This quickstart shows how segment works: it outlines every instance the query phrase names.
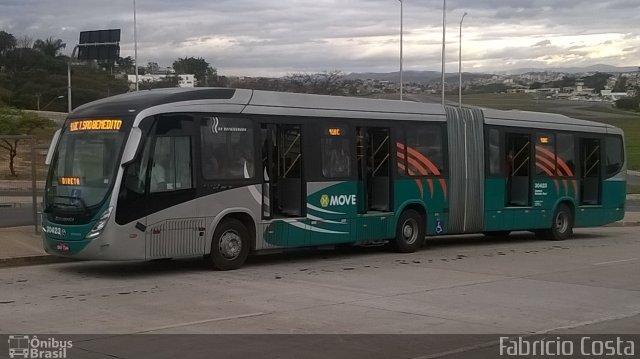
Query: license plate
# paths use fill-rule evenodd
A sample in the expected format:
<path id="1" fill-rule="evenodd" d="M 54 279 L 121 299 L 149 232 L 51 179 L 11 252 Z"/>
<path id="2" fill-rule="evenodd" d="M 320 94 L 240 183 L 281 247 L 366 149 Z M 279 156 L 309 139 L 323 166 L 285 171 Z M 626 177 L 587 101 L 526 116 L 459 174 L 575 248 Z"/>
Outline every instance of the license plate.
<path id="1" fill-rule="evenodd" d="M 69 251 L 69 246 L 65 243 L 59 243 L 56 245 L 56 249 L 59 251 Z"/>

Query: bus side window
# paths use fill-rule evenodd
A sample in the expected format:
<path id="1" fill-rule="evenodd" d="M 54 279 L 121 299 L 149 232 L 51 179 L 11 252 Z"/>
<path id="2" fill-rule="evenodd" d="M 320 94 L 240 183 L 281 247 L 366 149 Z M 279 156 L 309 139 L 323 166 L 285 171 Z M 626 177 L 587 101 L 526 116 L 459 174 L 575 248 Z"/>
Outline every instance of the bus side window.
<path id="1" fill-rule="evenodd" d="M 500 132 L 496 129 L 490 129 L 488 138 L 489 168 L 489 175 L 492 176 L 503 177 L 504 172 L 502 169 L 502 160 L 500 156 Z"/>
<path id="2" fill-rule="evenodd" d="M 322 172 L 324 177 L 329 178 L 338 178 L 349 177 L 351 174 L 351 154 L 348 137 L 337 137 L 338 136 L 348 136 L 345 128 L 330 128 L 326 130 L 326 135 L 335 137 L 325 137 L 321 138 L 322 158 Z M 331 132 L 333 130 L 336 132 Z"/>
<path id="3" fill-rule="evenodd" d="M 150 180 L 150 193 L 180 190 L 193 188 L 191 164 L 191 142 L 189 136 L 168 136 L 157 138 L 153 156 Z"/>
<path id="4" fill-rule="evenodd" d="M 566 176 L 571 177 L 575 176 L 575 164 L 576 160 L 575 153 L 575 142 L 573 134 L 557 134 L 557 158 L 558 166 L 557 170 L 559 176 Z"/>
<path id="5" fill-rule="evenodd" d="M 252 124 L 250 120 L 238 118 L 209 117 L 202 119 L 200 132 L 201 140 L 201 165 L 203 178 L 207 180 L 232 180 L 252 178 L 255 176 L 255 170 L 253 132 Z"/>
<path id="6" fill-rule="evenodd" d="M 606 136 L 606 177 L 608 178 L 613 176 L 620 172 L 624 162 L 623 149 L 622 140 L 620 136 Z"/>
<path id="7" fill-rule="evenodd" d="M 535 159 L 535 175 L 540 176 L 553 177 L 557 175 L 556 155 L 554 135 L 550 133 L 536 133 L 535 152 L 536 150 Z"/>
<path id="8" fill-rule="evenodd" d="M 151 141 L 147 140 L 144 146 L 143 154 L 134 162 L 127 166 L 125 174 L 125 186 L 127 190 L 134 192 L 138 194 L 144 194 L 146 186 L 146 177 L 147 167 L 150 150 L 150 145 Z"/>
<path id="9" fill-rule="evenodd" d="M 416 126 L 407 132 L 407 142 L 409 165 L 409 174 L 413 176 L 436 175 L 441 175 L 444 169 L 443 139 L 441 126 L 436 125 L 423 125 Z"/>

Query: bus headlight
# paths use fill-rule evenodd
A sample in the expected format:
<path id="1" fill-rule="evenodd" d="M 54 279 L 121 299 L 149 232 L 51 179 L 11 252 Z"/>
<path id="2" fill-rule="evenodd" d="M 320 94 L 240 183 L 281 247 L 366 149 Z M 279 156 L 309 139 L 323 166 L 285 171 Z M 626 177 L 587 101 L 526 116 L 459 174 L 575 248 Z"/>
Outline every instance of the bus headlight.
<path id="1" fill-rule="evenodd" d="M 112 212 L 113 207 L 109 207 L 100 217 L 97 222 L 92 229 L 87 235 L 86 238 L 91 239 L 96 237 L 99 236 L 106 225 L 109 219 Z"/>

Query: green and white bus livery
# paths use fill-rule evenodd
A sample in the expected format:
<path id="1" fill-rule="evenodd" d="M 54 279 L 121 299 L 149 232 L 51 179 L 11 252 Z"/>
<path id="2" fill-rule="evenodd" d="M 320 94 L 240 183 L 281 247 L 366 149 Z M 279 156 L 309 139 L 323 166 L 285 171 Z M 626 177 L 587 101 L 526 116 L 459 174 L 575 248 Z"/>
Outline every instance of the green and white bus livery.
<path id="1" fill-rule="evenodd" d="M 42 225 L 44 248 L 51 254 L 84 259 L 133 260 L 205 256 L 215 268 L 225 270 L 240 267 L 250 253 L 337 244 L 389 244 L 401 252 L 413 252 L 422 246 L 426 236 L 468 233 L 505 235 L 512 231 L 532 231 L 541 237 L 558 240 L 569 238 L 574 227 L 600 226 L 624 218 L 626 169 L 623 133 L 616 127 L 552 114 L 461 108 L 433 104 L 234 89 L 198 88 L 143 91 L 108 98 L 81 106 L 72 113 L 55 136 L 46 160 L 50 167 L 46 185 Z"/>

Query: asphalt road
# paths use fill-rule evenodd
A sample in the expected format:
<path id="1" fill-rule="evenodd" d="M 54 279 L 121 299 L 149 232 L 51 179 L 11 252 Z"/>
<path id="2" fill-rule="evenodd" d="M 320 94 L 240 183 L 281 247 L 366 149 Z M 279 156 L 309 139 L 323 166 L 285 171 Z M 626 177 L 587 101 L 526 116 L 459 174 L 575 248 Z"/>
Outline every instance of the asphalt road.
<path id="1" fill-rule="evenodd" d="M 33 214 L 32 207 L 28 206 L 24 207 L 12 207 L 4 208 L 0 207 L 0 228 L 20 226 L 31 225 L 33 224 Z"/>
<path id="2" fill-rule="evenodd" d="M 413 254 L 390 253 L 381 248 L 309 251 L 252 258 L 244 269 L 228 272 L 216 272 L 204 267 L 201 260 L 183 260 L 136 263 L 77 262 L 24 267 L 0 268 L 0 333 L 93 333 L 97 334 L 238 333 L 514 333 L 582 332 L 595 328 L 602 333 L 640 333 L 640 243 L 635 226 L 576 230 L 575 238 L 561 242 L 542 241 L 524 233 L 497 240 L 476 236 L 459 236 L 432 240 L 429 247 Z"/>

